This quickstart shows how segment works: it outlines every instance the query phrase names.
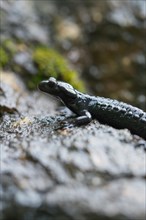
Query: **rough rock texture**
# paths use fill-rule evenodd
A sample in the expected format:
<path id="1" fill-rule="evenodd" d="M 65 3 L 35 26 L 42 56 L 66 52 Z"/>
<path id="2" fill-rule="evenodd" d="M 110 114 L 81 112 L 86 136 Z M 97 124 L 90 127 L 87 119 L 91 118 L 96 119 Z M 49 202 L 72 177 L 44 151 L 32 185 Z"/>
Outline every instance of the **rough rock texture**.
<path id="1" fill-rule="evenodd" d="M 1 183 L 0 187 L 2 199 L 1 202 L 1 215 L 2 219 L 7 220 L 15 219 L 16 220 L 46 220 L 50 219 L 61 220 L 98 220 L 96 219 L 105 220 L 123 220 L 144 220 L 146 216 L 145 204 L 146 176 L 146 170 L 145 166 L 146 160 L 146 142 L 138 136 L 132 136 L 128 130 L 118 130 L 108 126 L 100 124 L 95 120 L 86 126 L 76 127 L 70 127 L 63 124 L 67 121 L 69 126 L 71 119 L 71 114 L 67 109 L 55 110 L 57 105 L 51 98 L 38 92 L 30 93 L 26 90 L 20 79 L 16 79 L 16 75 L 9 73 L 10 74 L 3 73 L 1 79 L 1 116 L 0 120 L 1 156 Z"/>

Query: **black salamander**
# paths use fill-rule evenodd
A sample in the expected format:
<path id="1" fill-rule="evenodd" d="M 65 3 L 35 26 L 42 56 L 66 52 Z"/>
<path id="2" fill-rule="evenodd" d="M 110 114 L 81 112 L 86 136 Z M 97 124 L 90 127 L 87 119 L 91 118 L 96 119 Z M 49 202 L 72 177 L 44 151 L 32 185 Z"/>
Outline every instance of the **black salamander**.
<path id="1" fill-rule="evenodd" d="M 115 128 L 122 129 L 126 128 L 130 130 L 134 134 L 138 135 L 146 140 L 146 112 L 145 112 L 138 108 L 125 103 L 114 100 L 108 98 L 91 96 L 80 92 L 75 89 L 69 84 L 64 82 L 58 81 L 55 78 L 51 77 L 47 80 L 41 81 L 38 86 L 39 89 L 44 92 L 52 95 L 56 97 L 61 99 L 66 106 L 78 116 L 74 121 L 79 125 L 85 124 L 91 122 L 92 118 L 96 119 L 100 122 L 114 127 Z"/>

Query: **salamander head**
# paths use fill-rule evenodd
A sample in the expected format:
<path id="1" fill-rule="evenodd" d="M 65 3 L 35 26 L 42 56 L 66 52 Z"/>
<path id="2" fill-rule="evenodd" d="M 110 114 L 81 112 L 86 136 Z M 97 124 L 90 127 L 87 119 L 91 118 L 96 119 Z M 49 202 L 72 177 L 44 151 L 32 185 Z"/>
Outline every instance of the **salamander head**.
<path id="1" fill-rule="evenodd" d="M 39 89 L 44 92 L 61 98 L 62 99 L 69 97 L 71 98 L 75 98 L 77 97 L 77 93 L 75 89 L 69 84 L 64 82 L 58 81 L 53 77 L 51 77 L 47 80 L 41 81 L 38 86 Z"/>

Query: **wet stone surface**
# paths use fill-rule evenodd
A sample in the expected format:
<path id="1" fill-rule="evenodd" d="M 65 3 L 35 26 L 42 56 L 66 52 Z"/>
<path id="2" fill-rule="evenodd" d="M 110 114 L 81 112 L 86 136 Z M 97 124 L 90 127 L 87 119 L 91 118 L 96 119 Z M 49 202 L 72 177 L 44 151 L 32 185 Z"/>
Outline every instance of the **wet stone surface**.
<path id="1" fill-rule="evenodd" d="M 15 91 L 16 87 L 7 84 L 5 78 L 2 78 L 2 82 L 4 94 L 2 104 L 11 109 L 8 100 L 10 99 L 18 111 L 10 113 L 7 109 L 3 110 L 0 120 L 1 156 L 1 171 L 2 175 L 0 188 L 2 195 L 1 207 L 2 219 L 6 220 L 11 219 L 20 220 L 45 220 L 49 219 L 64 220 L 72 220 L 105 219 L 109 220 L 122 219 L 141 220 L 145 219 L 145 190 L 146 170 L 145 166 L 146 158 L 146 154 L 145 150 L 146 142 L 137 136 L 133 136 L 128 130 L 118 130 L 100 123 L 94 119 L 90 124 L 79 127 L 70 127 L 65 125 L 65 121 L 69 125 L 73 119 L 70 118 L 71 114 L 67 109 L 55 110 L 57 105 L 51 98 L 39 93 L 32 94 L 21 90 L 21 98 L 15 98 L 10 94 L 15 94 L 20 97 L 20 90 Z M 12 93 L 7 93 L 10 89 L 5 89 L 6 87 L 11 89 Z M 7 77 L 7 81 L 11 74 Z M 15 84 L 15 79 L 12 84 Z"/>

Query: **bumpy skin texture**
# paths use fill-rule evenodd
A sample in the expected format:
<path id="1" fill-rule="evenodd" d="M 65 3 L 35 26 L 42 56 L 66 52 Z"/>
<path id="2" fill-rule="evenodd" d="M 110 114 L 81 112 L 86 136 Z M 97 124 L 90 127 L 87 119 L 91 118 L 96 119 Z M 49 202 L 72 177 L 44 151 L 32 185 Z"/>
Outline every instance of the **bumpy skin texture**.
<path id="1" fill-rule="evenodd" d="M 134 134 L 138 135 L 146 140 L 146 113 L 140 109 L 119 101 L 101 97 L 96 97 L 87 95 L 80 92 L 76 90 L 70 85 L 66 83 L 58 81 L 54 78 L 50 76 L 49 80 L 44 81 L 40 82 L 39 86 L 38 86 L 40 90 L 44 92 L 60 98 L 68 108 L 78 115 L 75 122 L 78 124 L 85 124 L 90 122 L 94 118 L 100 122 L 114 127 L 120 129 L 126 128 L 130 130 Z"/>

